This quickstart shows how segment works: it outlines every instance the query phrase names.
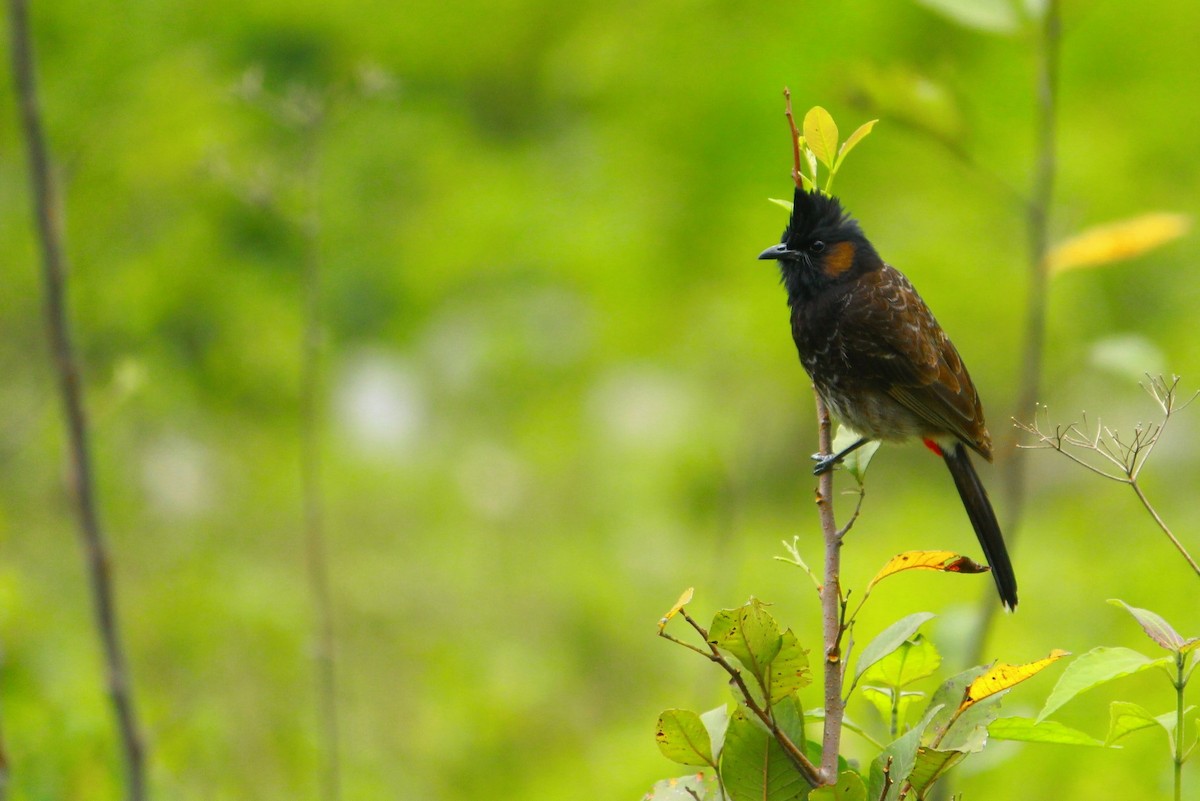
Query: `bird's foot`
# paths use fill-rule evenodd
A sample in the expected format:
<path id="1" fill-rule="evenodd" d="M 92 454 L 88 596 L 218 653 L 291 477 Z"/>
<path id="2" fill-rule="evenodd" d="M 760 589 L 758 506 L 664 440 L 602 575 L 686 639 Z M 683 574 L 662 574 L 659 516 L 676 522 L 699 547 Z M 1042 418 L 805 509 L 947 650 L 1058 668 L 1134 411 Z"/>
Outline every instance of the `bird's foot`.
<path id="1" fill-rule="evenodd" d="M 813 472 L 813 476 L 819 476 L 834 469 L 837 464 L 841 462 L 842 458 L 842 454 L 821 455 L 823 454 L 813 454 L 811 458 L 815 461 Z"/>

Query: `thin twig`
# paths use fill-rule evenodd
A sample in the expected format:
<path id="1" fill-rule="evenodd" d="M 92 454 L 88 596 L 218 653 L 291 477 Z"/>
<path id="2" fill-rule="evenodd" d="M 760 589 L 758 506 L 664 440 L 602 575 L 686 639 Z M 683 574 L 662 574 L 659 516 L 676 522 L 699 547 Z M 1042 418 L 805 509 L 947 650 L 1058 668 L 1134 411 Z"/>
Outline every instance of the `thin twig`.
<path id="1" fill-rule="evenodd" d="M 1179 378 L 1169 387 L 1160 378 L 1152 391 L 1163 413 L 1163 422 L 1136 426 L 1129 442 L 1123 441 L 1119 432 L 1097 421 L 1095 435 L 1087 435 L 1074 423 L 1066 427 L 1056 426 L 1053 434 L 1044 433 L 1036 418 L 1033 423 L 1016 423 L 1016 427 L 1036 437 L 1037 443 L 1019 446 L 1031 449 L 1052 449 L 1077 464 L 1100 476 L 1129 486 L 1155 522 L 1193 570 L 1200 576 L 1200 566 L 1154 508 L 1141 488 L 1139 476 L 1171 417 L 1178 408 L 1174 403 L 1174 392 Z M 1121 474 L 1111 473 L 1092 464 L 1072 452 L 1069 448 L 1095 453 L 1119 469 Z"/>
<path id="2" fill-rule="evenodd" d="M 1200 577 L 1200 566 L 1177 537 L 1173 533 L 1146 497 L 1136 479 L 1131 479 L 1128 483 L 1152 518 L 1191 567 L 1196 574 Z"/>
<path id="3" fill-rule="evenodd" d="M 97 631 L 103 647 L 108 693 L 113 706 L 127 781 L 127 799 L 141 801 L 146 797 L 145 752 L 135 709 L 124 649 L 121 643 L 109 555 L 96 504 L 87 417 L 77 356 L 73 346 L 66 299 L 66 264 L 59 213 L 60 205 L 53 182 L 36 89 L 33 58 L 25 0 L 10 0 L 10 31 L 15 87 L 28 157 L 34 212 L 41 251 L 46 321 L 68 433 L 72 493 L 78 518 L 80 539 L 85 558 Z"/>

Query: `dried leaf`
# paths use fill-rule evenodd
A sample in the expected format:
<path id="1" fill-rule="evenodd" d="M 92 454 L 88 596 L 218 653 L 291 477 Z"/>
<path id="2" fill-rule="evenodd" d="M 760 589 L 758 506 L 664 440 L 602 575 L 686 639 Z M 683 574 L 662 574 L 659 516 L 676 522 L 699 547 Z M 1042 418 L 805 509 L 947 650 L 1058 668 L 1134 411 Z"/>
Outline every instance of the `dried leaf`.
<path id="1" fill-rule="evenodd" d="M 949 551 L 940 550 L 936 551 L 908 551 L 897 555 L 890 560 L 869 583 L 867 587 L 868 592 L 881 580 L 893 574 L 912 569 L 921 569 L 957 573 L 981 573 L 990 570 L 988 566 L 979 564 L 965 556 Z"/>
<path id="2" fill-rule="evenodd" d="M 1070 653 L 1060 649 L 1055 649 L 1046 658 L 1021 665 L 999 663 L 993 666 L 969 684 L 959 709 L 964 709 L 985 698 L 1008 689 L 1040 672 L 1054 662 Z"/>
<path id="3" fill-rule="evenodd" d="M 687 588 L 681 595 L 677 601 L 669 611 L 660 620 L 658 624 L 659 632 L 663 631 L 670 619 L 671 619 L 682 610 L 684 606 L 692 600 L 694 588 Z"/>
<path id="4" fill-rule="evenodd" d="M 1053 273 L 1079 268 L 1099 266 L 1140 255 L 1184 235 L 1190 229 L 1190 218 L 1183 214 L 1161 212 L 1145 214 L 1125 220 L 1093 227 L 1057 245 L 1047 255 L 1047 267 Z"/>

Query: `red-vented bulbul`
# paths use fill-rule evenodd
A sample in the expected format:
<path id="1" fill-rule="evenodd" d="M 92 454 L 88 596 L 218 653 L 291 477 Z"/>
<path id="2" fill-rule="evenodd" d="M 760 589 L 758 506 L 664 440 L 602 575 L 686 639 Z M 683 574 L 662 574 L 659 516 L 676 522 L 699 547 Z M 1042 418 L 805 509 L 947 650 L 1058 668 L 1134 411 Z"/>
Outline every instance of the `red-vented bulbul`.
<path id="1" fill-rule="evenodd" d="M 780 244 L 765 250 L 758 258 L 778 261 L 791 312 L 792 335 L 802 364 L 831 413 L 863 437 L 844 451 L 818 460 L 815 475 L 829 470 L 848 453 L 870 440 L 899 441 L 917 437 L 945 460 L 994 576 L 1002 603 L 1011 610 L 1017 605 L 1017 583 L 996 517 L 984 488 L 968 457 L 967 446 L 991 462 L 991 444 L 978 394 L 957 351 L 909 280 L 881 259 L 857 223 L 834 197 L 796 188 L 792 215 Z"/>

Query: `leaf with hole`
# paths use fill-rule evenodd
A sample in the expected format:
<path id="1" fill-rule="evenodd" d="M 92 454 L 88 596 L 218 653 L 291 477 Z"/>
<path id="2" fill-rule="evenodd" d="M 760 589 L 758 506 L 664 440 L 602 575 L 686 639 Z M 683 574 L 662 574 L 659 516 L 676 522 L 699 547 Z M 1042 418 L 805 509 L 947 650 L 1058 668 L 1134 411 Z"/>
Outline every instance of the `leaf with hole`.
<path id="1" fill-rule="evenodd" d="M 869 593 L 879 582 L 888 577 L 909 570 L 930 570 L 942 572 L 975 574 L 990 571 L 988 566 L 979 564 L 967 557 L 952 551 L 941 550 L 906 551 L 891 558 L 872 579 L 865 590 Z"/>
<path id="2" fill-rule="evenodd" d="M 766 609 L 766 605 L 752 597 L 748 603 L 739 608 L 722 610 L 715 616 L 709 631 L 708 643 L 734 655 L 762 685 L 765 680 L 767 667 L 779 652 L 782 645 L 782 637 L 778 624 Z"/>
<path id="3" fill-rule="evenodd" d="M 965 708 L 985 698 L 1008 689 L 1032 677 L 1069 653 L 1060 649 L 1055 649 L 1045 658 L 1032 662 L 1019 665 L 1004 663 L 998 663 L 989 668 L 985 673 L 971 682 L 966 691 L 960 707 Z"/>
<path id="4" fill-rule="evenodd" d="M 673 761 L 684 765 L 703 766 L 715 766 L 710 735 L 699 715 L 689 710 L 672 709 L 664 712 L 659 717 L 656 730 L 656 740 L 662 754 Z"/>

